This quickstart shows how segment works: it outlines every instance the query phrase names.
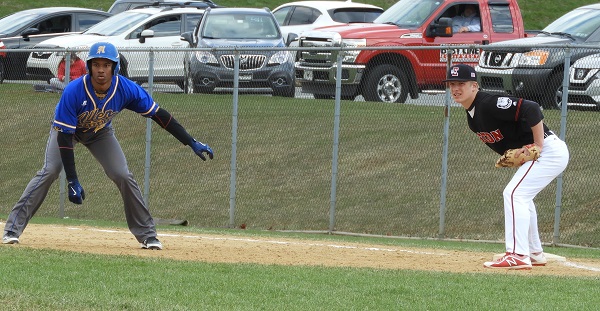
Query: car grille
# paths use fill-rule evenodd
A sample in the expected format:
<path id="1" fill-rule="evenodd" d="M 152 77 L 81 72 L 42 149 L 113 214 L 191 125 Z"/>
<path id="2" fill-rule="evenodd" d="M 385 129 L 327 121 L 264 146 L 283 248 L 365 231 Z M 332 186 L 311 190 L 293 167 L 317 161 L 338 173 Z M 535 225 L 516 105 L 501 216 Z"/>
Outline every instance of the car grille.
<path id="1" fill-rule="evenodd" d="M 32 52 L 31 55 L 32 58 L 39 59 L 47 60 L 52 54 L 52 52 L 44 52 L 40 51 L 38 52 Z"/>
<path id="2" fill-rule="evenodd" d="M 240 55 L 240 70 L 249 70 L 261 68 L 265 65 L 266 57 L 265 55 Z M 224 55 L 220 57 L 221 63 L 227 68 L 234 69 L 235 55 Z"/>
<path id="3" fill-rule="evenodd" d="M 298 59 L 303 65 L 317 67 L 329 67 L 333 65 L 337 59 L 337 51 L 329 49 L 334 46 L 332 39 L 327 38 L 307 37 L 300 40 L 300 44 L 302 47 L 315 48 L 320 48 L 318 47 L 327 48 L 324 50 L 308 50 L 300 51 Z"/>
<path id="4" fill-rule="evenodd" d="M 511 68 L 513 67 L 512 63 L 515 58 L 516 53 L 505 52 L 485 51 L 482 54 L 482 61 L 480 61 L 480 65 L 487 67 L 500 68 Z"/>

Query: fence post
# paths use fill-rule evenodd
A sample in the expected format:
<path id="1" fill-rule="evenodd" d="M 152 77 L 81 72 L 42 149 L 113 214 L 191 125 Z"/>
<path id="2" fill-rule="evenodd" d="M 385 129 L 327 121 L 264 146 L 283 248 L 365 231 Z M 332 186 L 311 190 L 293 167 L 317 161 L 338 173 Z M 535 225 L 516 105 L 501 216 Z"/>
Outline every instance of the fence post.
<path id="1" fill-rule="evenodd" d="M 234 79 L 233 98 L 232 121 L 232 146 L 230 168 L 230 190 L 229 199 L 230 203 L 229 220 L 229 228 L 235 228 L 235 216 L 236 172 L 237 144 L 238 107 L 239 95 L 239 76 L 240 54 L 236 49 L 234 52 Z"/>
<path id="2" fill-rule="evenodd" d="M 65 218 L 66 194 L 66 174 L 63 167 L 59 176 L 59 218 Z M 65 52 L 65 82 L 67 85 L 70 81 L 70 62 L 71 56 L 68 48 Z"/>
<path id="3" fill-rule="evenodd" d="M 339 143 L 340 113 L 341 107 L 341 91 L 342 69 L 341 65 L 343 59 L 342 54 L 344 53 L 340 50 L 337 55 L 336 70 L 336 86 L 334 116 L 334 134 L 333 141 L 332 164 L 331 189 L 330 199 L 329 226 L 329 233 L 333 232 L 335 227 L 336 196 L 337 186 L 338 163 Z"/>
<path id="4" fill-rule="evenodd" d="M 150 208 L 149 201 L 150 184 L 151 152 L 152 121 L 151 118 L 147 118 L 146 123 L 146 137 L 145 158 L 145 162 L 144 166 L 145 170 L 144 181 L 144 187 L 143 198 L 147 208 Z M 153 84 L 154 66 L 155 56 L 154 52 L 151 47 L 149 51 L 149 65 L 148 88 L 149 96 L 153 96 Z"/>
<path id="5" fill-rule="evenodd" d="M 560 131 L 559 136 L 561 140 L 565 141 L 567 120 L 567 110 L 569 78 L 570 74 L 571 50 L 568 46 L 565 49 L 565 55 L 563 75 L 561 106 L 561 114 Z M 560 233 L 560 217 L 562 202 L 563 178 L 563 172 L 557 178 L 556 198 L 555 202 L 554 229 L 552 244 L 555 245 L 559 243 Z"/>
<path id="6" fill-rule="evenodd" d="M 446 87 L 445 97 L 444 116 L 445 120 L 444 122 L 443 145 L 442 171 L 441 182 L 440 202 L 439 227 L 438 238 L 443 239 L 445 235 L 445 223 L 446 201 L 447 189 L 448 167 L 449 134 L 450 114 L 450 107 L 452 100 L 450 92 Z M 453 49 L 449 48 L 446 52 L 447 58 L 447 63 L 446 72 L 452 65 L 452 59 Z M 447 73 L 445 78 L 448 78 Z"/>

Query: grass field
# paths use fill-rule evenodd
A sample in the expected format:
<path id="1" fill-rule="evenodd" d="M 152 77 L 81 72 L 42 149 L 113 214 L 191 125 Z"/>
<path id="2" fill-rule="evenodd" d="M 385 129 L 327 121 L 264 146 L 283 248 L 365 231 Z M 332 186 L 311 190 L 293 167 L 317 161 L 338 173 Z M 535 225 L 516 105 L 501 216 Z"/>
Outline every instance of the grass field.
<path id="1" fill-rule="evenodd" d="M 83 254 L 50 250 L 31 250 L 23 246 L 17 248 L 1 246 L 3 286 L 0 290 L 0 302 L 6 310 L 327 310 L 417 310 L 456 309 L 465 310 L 540 309 L 561 310 L 565 309 L 594 310 L 600 301 L 591 289 L 597 287 L 598 277 L 495 275 L 358 268 L 240 264 L 217 264 L 131 257 Z M 356 185 L 342 190 L 340 226 L 347 229 L 381 220 L 377 226 L 397 225 L 421 232 L 424 225 L 435 234 L 437 202 L 409 209 L 423 199 L 409 197 L 425 195 L 436 201 L 437 191 L 421 191 L 428 186 L 418 177 L 439 175 L 438 160 L 410 162 L 414 170 L 407 170 L 399 159 L 386 159 L 386 154 L 395 153 L 411 159 L 422 152 L 422 146 L 439 146 L 439 136 L 431 135 L 431 124 L 442 125 L 439 107 L 400 105 L 379 105 L 355 102 L 344 104 L 342 158 L 353 169 L 349 175 L 340 177 L 341 184 Z M 241 219 L 249 222 L 250 228 L 267 228 L 259 222 L 263 214 L 279 220 L 274 228 L 283 230 L 288 212 L 303 220 L 298 226 L 307 226 L 319 211 L 301 197 L 284 201 L 279 195 L 299 193 L 278 171 L 283 169 L 303 174 L 311 197 L 320 197 L 327 207 L 327 170 L 315 175 L 316 170 L 302 167 L 330 159 L 331 106 L 324 101 L 287 99 L 283 102 L 264 100 L 271 97 L 249 95 L 241 97 L 240 120 L 240 177 L 239 200 Z M 154 159 L 160 163 L 153 186 L 161 191 L 150 202 L 188 201 L 181 208 L 194 210 L 200 219 L 220 212 L 226 222 L 228 151 L 230 140 L 230 96 L 187 96 L 180 94 L 156 94 L 157 100 L 174 113 L 194 133 L 201 133 L 220 152 L 213 164 L 183 165 L 193 156 L 162 131 L 154 133 Z M 32 93 L 29 85 L 3 84 L 0 109 L 14 121 L 2 124 L 1 132 L 20 134 L 3 137 L 2 145 L 19 147 L 2 149 L 2 211 L 7 214 L 30 175 L 22 171 L 33 172 L 39 166 L 49 120 L 57 94 Z M 110 184 L 82 149 L 78 149 L 78 163 L 90 192 L 84 208 L 67 207 L 68 216 L 81 219 L 117 219 L 119 223 L 72 220 L 89 225 L 124 227 L 118 196 Z M 581 202 L 569 206 L 582 208 L 577 212 L 562 221 L 567 228 L 573 220 L 572 231 L 584 240 L 597 235 L 597 215 L 593 198 L 598 194 L 588 190 L 594 179 L 585 158 L 574 162 L 569 181 L 582 183 L 567 190 L 577 192 L 567 198 Z M 457 184 L 451 191 L 450 201 L 459 199 L 460 214 L 449 213 L 460 229 L 483 235 L 502 229 L 500 210 L 493 215 L 480 212 L 483 204 L 490 204 L 490 197 L 472 197 Z M 504 173 L 484 174 L 495 157 L 483 148 L 475 149 L 486 153 L 476 162 L 460 160 L 469 154 L 456 154 L 463 144 L 475 144 L 460 116 L 452 124 L 455 158 L 450 160 L 455 171 L 465 172 L 454 164 L 481 167 L 476 173 L 458 176 L 459 182 L 469 182 L 470 192 L 489 191 L 490 179 L 503 178 Z M 143 143 L 139 140 L 146 124 L 133 114 L 124 114 L 115 120 L 119 139 L 126 148 L 131 167 L 141 171 Z M 329 241 L 341 240 L 381 244 L 497 252 L 503 248 L 501 244 L 466 243 L 328 236 L 318 236 Z M 587 154 L 594 154 L 589 137 L 596 137 L 596 112 L 575 112 L 570 113 L 570 146 Z M 571 257 L 600 258 L 598 249 L 547 248 L 550 252 Z M 396 202 L 398 193 L 409 198 L 406 209 L 364 199 L 364 195 Z M 373 169 L 408 174 L 405 178 L 391 180 L 367 172 Z M 286 237 L 284 232 L 246 230 L 242 234 Z M 44 203 L 39 215 L 56 215 L 56 201 Z M 547 111 L 545 115 L 551 127 L 558 128 L 558 111 Z M 204 186 L 191 192 L 182 191 L 181 185 L 192 184 L 199 180 Z M 35 217 L 34 222 L 65 222 L 55 218 Z M 541 202 L 552 202 L 552 192 L 541 196 Z M 226 234 L 240 235 L 240 230 L 221 230 Z M 315 238 L 311 235 L 295 234 L 295 238 Z M 461 116 L 459 109 L 452 109 L 451 115 Z M 543 224 L 552 223 L 551 217 L 540 220 Z M 204 232 L 197 228 L 189 228 L 190 232 Z M 400 161 L 400 167 L 387 166 Z M 439 150 L 428 150 L 432 154 L 439 154 Z M 379 166 L 367 165 L 374 160 Z M 408 138 L 398 142 L 402 134 Z M 389 217 L 398 211 L 398 218 Z M 260 194 L 266 188 L 272 191 Z"/>
<path id="2" fill-rule="evenodd" d="M 25 244 L 16 246 L 0 245 L 1 273 L 3 281 L 0 290 L 0 302 L 3 310 L 442 310 L 574 310 L 596 310 L 600 300 L 595 290 L 600 277 L 532 276 L 528 272 L 484 273 L 448 273 L 418 270 L 423 263 L 414 262 L 415 269 L 407 270 L 341 267 L 213 263 L 118 255 L 113 256 L 59 251 L 49 249 L 30 249 Z M 452 252 L 452 250 L 493 252 L 499 247 L 491 244 L 397 239 L 284 233 L 250 230 L 202 230 L 191 228 L 177 230 L 183 234 L 218 234 L 237 239 L 266 237 L 274 241 L 286 238 L 301 242 L 306 239 L 332 244 L 347 242 L 402 248 L 430 248 Z M 600 258 L 597 250 L 547 247 L 546 251 L 572 258 Z M 114 223 L 36 218 L 33 223 L 97 226 L 109 229 L 122 226 Z M 163 227 L 159 231 L 169 230 Z"/>

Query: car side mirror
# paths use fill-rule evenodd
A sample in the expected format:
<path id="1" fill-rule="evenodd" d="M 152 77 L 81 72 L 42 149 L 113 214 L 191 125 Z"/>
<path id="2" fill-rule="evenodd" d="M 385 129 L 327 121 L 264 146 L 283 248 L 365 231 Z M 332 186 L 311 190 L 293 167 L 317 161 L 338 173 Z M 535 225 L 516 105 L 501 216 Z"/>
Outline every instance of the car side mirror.
<path id="1" fill-rule="evenodd" d="M 29 41 L 29 36 L 39 34 L 41 31 L 37 28 L 29 28 L 27 29 L 21 33 L 21 36 L 25 41 Z"/>
<path id="2" fill-rule="evenodd" d="M 290 46 L 291 43 L 298 40 L 299 36 L 297 34 L 293 33 L 288 33 L 286 40 L 286 46 Z"/>
<path id="3" fill-rule="evenodd" d="M 140 43 L 145 43 L 146 39 L 147 38 L 154 37 L 154 31 L 149 29 L 145 29 L 147 30 L 143 30 L 140 35 L 139 40 Z"/>
<path id="4" fill-rule="evenodd" d="M 452 22 L 452 18 L 446 17 L 441 17 L 437 22 L 435 21 L 430 24 L 426 31 L 426 37 L 453 37 Z"/>
<path id="5" fill-rule="evenodd" d="M 185 41 L 189 43 L 191 48 L 193 45 L 192 31 L 188 31 L 181 34 L 180 39 L 181 41 Z"/>

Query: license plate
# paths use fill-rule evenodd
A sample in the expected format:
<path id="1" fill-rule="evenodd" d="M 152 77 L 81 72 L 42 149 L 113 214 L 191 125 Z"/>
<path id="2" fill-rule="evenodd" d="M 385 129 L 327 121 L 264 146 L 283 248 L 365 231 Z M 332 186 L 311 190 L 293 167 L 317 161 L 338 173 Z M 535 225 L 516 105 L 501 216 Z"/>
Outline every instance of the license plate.
<path id="1" fill-rule="evenodd" d="M 248 81 L 252 80 L 252 75 L 240 75 L 239 78 L 240 81 Z"/>
<path id="2" fill-rule="evenodd" d="M 303 76 L 304 80 L 311 81 L 312 81 L 314 77 L 313 76 L 313 71 L 309 70 L 305 70 Z"/>

